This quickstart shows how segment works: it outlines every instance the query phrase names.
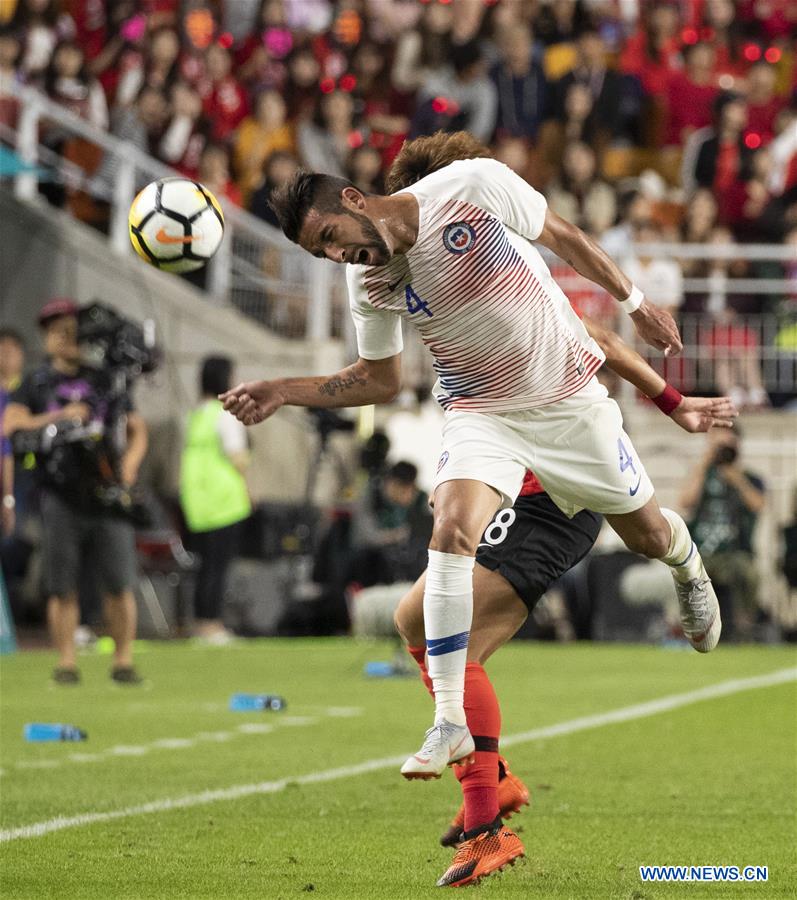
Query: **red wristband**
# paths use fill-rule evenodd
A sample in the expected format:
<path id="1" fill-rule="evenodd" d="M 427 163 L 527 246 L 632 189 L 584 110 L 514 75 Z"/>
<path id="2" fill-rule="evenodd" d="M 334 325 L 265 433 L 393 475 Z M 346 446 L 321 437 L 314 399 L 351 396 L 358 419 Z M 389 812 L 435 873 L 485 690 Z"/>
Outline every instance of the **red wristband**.
<path id="1" fill-rule="evenodd" d="M 662 393 L 656 397 L 651 398 L 654 403 L 664 414 L 669 415 L 675 410 L 682 401 L 683 397 L 677 390 L 667 383 Z"/>

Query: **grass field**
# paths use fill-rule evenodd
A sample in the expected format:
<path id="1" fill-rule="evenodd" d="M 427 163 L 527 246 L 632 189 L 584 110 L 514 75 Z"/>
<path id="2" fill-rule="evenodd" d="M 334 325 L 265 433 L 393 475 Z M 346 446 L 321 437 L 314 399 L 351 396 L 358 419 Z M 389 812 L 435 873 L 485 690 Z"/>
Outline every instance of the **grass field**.
<path id="1" fill-rule="evenodd" d="M 440 896 L 434 884 L 452 856 L 436 842 L 458 803 L 457 784 L 450 774 L 432 784 L 404 782 L 390 758 L 415 750 L 430 717 L 430 701 L 415 679 L 367 680 L 362 673 L 366 660 L 390 657 L 388 645 L 332 640 L 254 641 L 224 650 L 154 645 L 138 658 L 148 682 L 144 687 L 118 687 L 107 678 L 108 657 L 86 656 L 81 663 L 85 683 L 74 689 L 48 685 L 51 655 L 27 652 L 2 659 L 1 757 L 2 845 L 1 897 L 72 898 L 292 897 L 417 898 Z M 797 897 L 797 700 L 793 682 L 743 689 L 643 716 L 633 710 L 624 721 L 573 724 L 557 735 L 527 735 L 506 750 L 513 768 L 533 790 L 532 806 L 513 821 L 526 845 L 527 860 L 471 889 L 485 896 L 551 898 Z M 690 651 L 620 646 L 558 646 L 514 644 L 498 653 L 488 666 L 502 700 L 505 734 L 510 736 L 737 679 L 764 675 L 795 666 L 794 650 L 781 647 L 723 647 L 706 658 Z M 642 884 L 639 864 L 767 865 L 767 884 Z M 28 744 L 21 737 L 27 721 L 65 721 L 87 729 L 90 740 L 81 744 Z M 288 699 L 288 709 L 279 713 L 234 713 L 226 710 L 230 693 L 241 690 L 278 692 Z M 48 822 L 23 837 L 16 829 Z"/>

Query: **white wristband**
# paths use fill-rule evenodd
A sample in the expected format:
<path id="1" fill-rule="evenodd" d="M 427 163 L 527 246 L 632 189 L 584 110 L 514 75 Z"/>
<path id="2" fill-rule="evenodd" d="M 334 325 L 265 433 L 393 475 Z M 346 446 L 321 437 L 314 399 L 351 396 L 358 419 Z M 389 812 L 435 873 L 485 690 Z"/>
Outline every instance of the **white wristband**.
<path id="1" fill-rule="evenodd" d="M 630 294 L 625 300 L 619 301 L 622 308 L 629 314 L 634 312 L 641 306 L 644 301 L 644 294 L 637 286 L 633 285 Z"/>

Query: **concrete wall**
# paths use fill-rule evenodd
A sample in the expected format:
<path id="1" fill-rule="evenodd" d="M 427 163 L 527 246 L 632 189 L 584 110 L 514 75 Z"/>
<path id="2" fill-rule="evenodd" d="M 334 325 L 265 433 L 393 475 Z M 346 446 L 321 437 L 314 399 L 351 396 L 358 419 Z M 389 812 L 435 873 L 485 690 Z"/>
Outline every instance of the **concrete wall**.
<path id="1" fill-rule="evenodd" d="M 172 490 L 176 483 L 181 424 L 197 397 L 198 362 L 208 353 L 228 355 L 236 360 L 239 380 L 336 371 L 343 364 L 341 347 L 335 342 L 288 341 L 274 336 L 235 310 L 215 302 L 180 278 L 152 269 L 132 253 L 123 259 L 112 254 L 104 237 L 51 207 L 22 204 L 5 189 L 0 190 L 0 322 L 19 328 L 27 337 L 32 359 L 41 353 L 35 322 L 37 310 L 52 296 L 69 296 L 83 304 L 95 299 L 112 306 L 133 320 L 153 319 L 159 342 L 167 351 L 163 366 L 154 374 L 139 380 L 134 400 L 152 428 L 149 472 L 158 485 Z M 308 466 L 316 441 L 305 412 L 290 408 L 250 431 L 254 456 L 250 479 L 254 498 L 289 499 L 302 496 Z"/>

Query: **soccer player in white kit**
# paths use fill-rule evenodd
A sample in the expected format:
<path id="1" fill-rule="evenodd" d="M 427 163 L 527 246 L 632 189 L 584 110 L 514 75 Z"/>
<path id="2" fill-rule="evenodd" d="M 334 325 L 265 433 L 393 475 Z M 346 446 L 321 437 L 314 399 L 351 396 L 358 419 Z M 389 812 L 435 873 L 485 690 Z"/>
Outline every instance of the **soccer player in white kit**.
<path id="1" fill-rule="evenodd" d="M 554 502 L 570 516 L 584 507 L 603 514 L 630 550 L 667 563 L 674 576 L 684 632 L 697 651 L 709 652 L 719 640 L 721 625 L 716 595 L 681 516 L 658 506 L 652 484 L 623 427 L 620 409 L 594 377 L 604 358 L 551 275 L 533 242 L 541 243 L 617 298 L 646 342 L 668 353 L 682 349 L 677 329 L 670 315 L 650 304 L 590 237 L 549 210 L 544 197 L 506 166 L 487 157 L 456 161 L 392 196 L 366 195 L 342 178 L 301 172 L 271 199 L 284 233 L 314 255 L 349 265 L 347 279 L 359 350 L 359 361 L 334 375 L 245 383 L 222 396 L 226 407 L 248 426 L 262 421 L 282 406 L 338 407 L 390 402 L 400 388 L 401 318 L 413 323 L 432 354 L 439 380 L 434 393 L 446 412 L 434 499 L 434 519 L 424 600 L 427 659 L 435 696 L 435 719 L 420 750 L 401 766 L 406 778 L 438 777 L 449 764 L 471 760 L 474 748 L 463 710 L 464 674 L 473 603 L 472 576 L 477 542 L 498 507 L 513 504 L 527 468 L 533 470 Z"/>

